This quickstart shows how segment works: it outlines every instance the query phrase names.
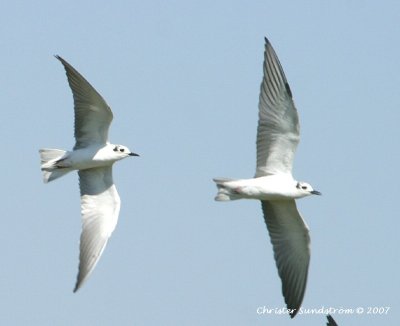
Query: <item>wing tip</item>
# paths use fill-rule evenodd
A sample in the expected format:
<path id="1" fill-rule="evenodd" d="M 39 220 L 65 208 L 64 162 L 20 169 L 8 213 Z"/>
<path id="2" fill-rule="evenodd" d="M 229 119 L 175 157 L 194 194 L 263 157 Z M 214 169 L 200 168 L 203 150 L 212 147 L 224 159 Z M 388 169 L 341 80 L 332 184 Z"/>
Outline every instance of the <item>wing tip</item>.
<path id="1" fill-rule="evenodd" d="M 60 61 L 64 67 L 64 68 L 66 72 L 68 77 L 68 69 L 66 69 L 71 67 L 69 63 L 63 58 L 59 55 L 57 54 L 53 56 Z"/>
<path id="2" fill-rule="evenodd" d="M 81 270 L 79 270 L 76 281 L 75 286 L 73 290 L 73 293 L 75 293 L 80 289 L 87 278 L 89 276 L 90 272 L 85 275 L 82 275 Z"/>
<path id="3" fill-rule="evenodd" d="M 289 312 L 290 318 L 292 319 L 296 316 L 300 309 L 304 298 L 305 292 L 305 284 L 304 287 L 302 291 L 300 296 L 294 299 L 289 297 L 286 293 L 286 295 L 283 293 L 286 305 Z"/>
<path id="4" fill-rule="evenodd" d="M 289 314 L 291 319 L 292 319 L 297 315 L 298 311 L 298 309 L 289 309 Z"/>
<path id="5" fill-rule="evenodd" d="M 65 61 L 60 55 L 56 54 L 54 54 L 54 57 L 63 63 Z"/>
<path id="6" fill-rule="evenodd" d="M 326 325 L 329 326 L 338 326 L 338 325 L 331 315 L 329 314 L 328 313 L 327 318 L 328 321 Z"/>
<path id="7" fill-rule="evenodd" d="M 78 291 L 79 287 L 80 286 L 76 285 L 75 286 L 73 290 L 73 293 L 76 293 Z"/>
<path id="8" fill-rule="evenodd" d="M 269 39 L 265 36 L 264 35 L 265 46 L 265 50 L 267 53 L 268 48 L 272 48 L 273 49 L 272 45 Z"/>
<path id="9" fill-rule="evenodd" d="M 286 291 L 285 292 L 283 279 L 282 282 L 282 293 L 284 297 L 290 316 L 292 319 L 296 316 L 302 305 L 304 298 L 306 289 L 308 272 L 308 265 L 307 268 L 305 279 L 301 286 L 300 292 L 296 295 L 294 296 Z"/>

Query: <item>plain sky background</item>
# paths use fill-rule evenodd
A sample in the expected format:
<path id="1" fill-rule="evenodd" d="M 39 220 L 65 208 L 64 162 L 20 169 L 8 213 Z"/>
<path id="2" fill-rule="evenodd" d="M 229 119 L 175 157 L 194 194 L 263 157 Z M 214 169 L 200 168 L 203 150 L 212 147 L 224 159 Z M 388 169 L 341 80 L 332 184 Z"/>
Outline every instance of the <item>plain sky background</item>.
<path id="1" fill-rule="evenodd" d="M 269 38 L 279 57 L 292 90 L 300 118 L 302 137 L 295 160 L 294 177 L 309 182 L 324 194 L 299 200 L 298 207 L 310 227 L 312 252 L 308 283 L 303 308 L 365 309 L 364 314 L 332 314 L 339 325 L 397 325 L 399 318 L 399 224 L 400 54 L 400 3 L 396 1 L 102 1 L 2 1 L 0 5 L 0 63 L 2 166 L 1 214 L 0 325 L 326 325 L 324 314 L 297 315 L 293 321 L 287 315 L 257 314 L 257 307 L 284 308 L 281 287 L 260 205 L 257 201 L 214 202 L 216 190 L 212 177 L 253 177 L 255 170 L 255 137 L 265 35 Z M 109 141 L 126 145 L 142 156 L 120 162 L 114 166 L 114 177 L 122 202 L 119 223 L 96 269 L 82 289 L 73 294 L 78 265 L 78 243 L 81 226 L 78 181 L 75 172 L 45 186 L 42 182 L 38 149 L 44 147 L 71 149 L 74 145 L 72 96 L 62 65 L 54 57 L 55 53 L 64 57 L 100 92 L 113 109 L 114 117 Z M 368 307 L 391 307 L 387 315 L 367 315 Z"/>

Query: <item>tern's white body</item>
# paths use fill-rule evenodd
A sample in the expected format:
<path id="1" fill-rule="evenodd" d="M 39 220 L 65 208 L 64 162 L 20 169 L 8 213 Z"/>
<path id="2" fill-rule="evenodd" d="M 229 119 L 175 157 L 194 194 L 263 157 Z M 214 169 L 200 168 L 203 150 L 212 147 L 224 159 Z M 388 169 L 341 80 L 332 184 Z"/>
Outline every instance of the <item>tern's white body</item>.
<path id="1" fill-rule="evenodd" d="M 261 85 L 259 103 L 259 117 L 257 133 L 257 162 L 255 178 L 234 180 L 218 178 L 214 179 L 218 188 L 218 192 L 215 198 L 218 201 L 226 201 L 240 199 L 256 199 L 261 201 L 264 217 L 273 247 L 275 260 L 282 283 L 282 291 L 290 314 L 292 318 L 296 315 L 304 297 L 307 279 L 310 256 L 310 240 L 308 228 L 297 209 L 295 200 L 313 194 L 321 194 L 311 187 L 308 183 L 295 181 L 292 175 L 292 167 L 294 155 L 300 138 L 300 129 L 297 112 L 292 97 L 291 91 L 277 56 L 269 41 L 266 38 L 263 69 L 264 75 Z"/>
<path id="2" fill-rule="evenodd" d="M 122 145 L 113 145 L 108 142 L 108 132 L 113 116 L 111 109 L 97 91 L 65 60 L 57 56 L 65 68 L 69 84 L 72 90 L 74 99 L 75 125 L 75 137 L 76 141 L 73 151 L 67 151 L 56 149 L 40 149 L 41 163 L 41 168 L 43 172 L 43 179 L 45 183 L 52 181 L 74 170 L 78 170 L 81 199 L 82 231 L 80 239 L 80 249 L 79 270 L 74 292 L 78 290 L 94 269 L 102 254 L 109 239 L 117 224 L 120 208 L 120 198 L 112 179 L 112 165 L 117 161 L 130 156 L 138 156 Z"/>
<path id="3" fill-rule="evenodd" d="M 214 179 L 219 187 L 219 192 L 216 200 L 220 201 L 244 198 L 245 199 L 272 200 L 285 200 L 302 198 L 309 195 L 310 193 L 296 187 L 298 182 L 293 179 L 291 175 L 272 175 L 268 176 L 246 179 L 228 180 Z M 237 198 L 227 198 L 229 197 L 233 197 L 236 195 Z"/>
<path id="4" fill-rule="evenodd" d="M 46 169 L 47 165 L 51 168 L 54 164 L 59 168 L 67 168 L 73 170 L 83 170 L 93 168 L 108 166 L 112 165 L 115 162 L 124 158 L 120 153 L 116 153 L 113 149 L 116 145 L 111 144 L 101 145 L 96 144 L 88 147 L 77 149 L 73 151 L 67 151 L 63 157 L 56 160 L 56 162 L 50 162 L 46 165 L 42 166 L 42 169 Z"/>

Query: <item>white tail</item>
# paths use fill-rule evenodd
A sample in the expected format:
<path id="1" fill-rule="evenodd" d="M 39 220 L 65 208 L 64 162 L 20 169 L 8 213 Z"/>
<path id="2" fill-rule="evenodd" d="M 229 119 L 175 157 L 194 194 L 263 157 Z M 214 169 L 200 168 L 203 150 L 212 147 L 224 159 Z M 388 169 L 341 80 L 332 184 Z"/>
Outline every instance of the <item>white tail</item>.
<path id="1" fill-rule="evenodd" d="M 239 194 L 235 193 L 235 191 L 225 184 L 228 182 L 233 181 L 234 181 L 234 179 L 222 178 L 215 178 L 212 180 L 216 183 L 218 190 L 218 192 L 215 198 L 216 201 L 225 201 L 236 200 L 242 198 Z"/>
<path id="2" fill-rule="evenodd" d="M 41 159 L 41 169 L 43 173 L 43 181 L 46 183 L 54 180 L 73 170 L 66 168 L 60 168 L 56 166 L 57 161 L 63 158 L 67 152 L 63 150 L 55 149 L 40 149 L 39 151 Z"/>

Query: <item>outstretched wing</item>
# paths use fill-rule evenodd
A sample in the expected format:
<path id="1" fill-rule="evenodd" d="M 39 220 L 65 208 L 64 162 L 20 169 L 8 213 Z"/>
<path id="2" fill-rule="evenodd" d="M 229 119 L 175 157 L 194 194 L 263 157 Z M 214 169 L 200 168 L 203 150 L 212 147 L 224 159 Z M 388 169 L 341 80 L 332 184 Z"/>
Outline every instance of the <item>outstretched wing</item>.
<path id="1" fill-rule="evenodd" d="M 113 116 L 112 112 L 110 108 L 102 97 L 79 72 L 76 71 L 69 63 L 59 56 L 55 57 L 61 61 L 65 69 L 69 84 L 72 91 L 74 100 L 75 122 L 75 131 L 74 135 L 76 140 L 75 149 L 83 148 L 93 144 L 105 144 L 108 139 L 108 132 Z"/>
<path id="2" fill-rule="evenodd" d="M 79 171 L 79 178 L 81 197 L 82 231 L 80 239 L 80 252 L 79 271 L 74 292 L 78 290 L 94 269 L 105 247 L 110 236 L 117 224 L 120 207 L 120 199 L 112 179 L 112 166 L 82 170 Z"/>
<path id="3" fill-rule="evenodd" d="M 296 150 L 299 140 L 299 124 L 297 112 L 292 97 L 291 91 L 280 63 L 276 54 L 269 41 L 265 38 L 265 48 L 263 70 L 264 75 L 261 85 L 259 103 L 259 117 L 257 135 L 257 160 L 256 177 L 280 173 L 291 173 L 294 154 Z"/>
<path id="4" fill-rule="evenodd" d="M 295 200 L 284 200 L 280 201 L 262 201 L 262 209 L 273 247 L 275 260 L 282 283 L 282 292 L 291 315 L 292 319 L 296 314 L 301 305 L 304 295 L 307 281 L 308 269 L 310 258 L 310 240 L 308 228 L 298 211 L 296 205 Z"/>

